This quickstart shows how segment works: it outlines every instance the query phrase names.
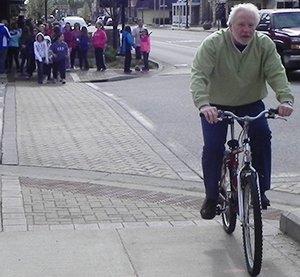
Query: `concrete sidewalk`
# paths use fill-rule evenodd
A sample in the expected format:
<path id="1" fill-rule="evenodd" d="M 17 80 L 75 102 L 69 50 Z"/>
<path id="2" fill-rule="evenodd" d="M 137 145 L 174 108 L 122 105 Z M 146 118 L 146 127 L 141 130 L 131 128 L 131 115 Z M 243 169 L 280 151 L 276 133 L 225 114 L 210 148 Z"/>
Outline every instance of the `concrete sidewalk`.
<path id="1" fill-rule="evenodd" d="M 56 84 L 39 85 L 31 81 L 18 80 L 0 87 L 0 94 L 5 92 L 5 107 L 3 115 L 1 182 L 1 254 L 0 264 L 1 276 L 116 276 L 120 277 L 139 276 L 148 277 L 166 276 L 170 277 L 193 276 L 247 276 L 242 255 L 242 243 L 239 225 L 233 236 L 227 236 L 222 230 L 219 217 L 211 221 L 205 221 L 200 218 L 199 211 L 204 196 L 200 177 L 188 167 L 145 128 L 110 98 L 86 84 L 89 78 L 80 71 L 71 73 L 77 74 L 78 79 L 70 74 L 66 85 Z M 290 241 L 279 228 L 279 220 L 281 215 L 282 228 L 290 234 L 292 221 L 296 223 L 292 228 L 296 234 L 299 229 L 298 220 L 293 220 L 298 213 L 289 210 L 297 207 L 299 187 L 296 179 L 288 178 L 275 184 L 271 193 L 272 207 L 263 213 L 264 223 L 264 256 L 262 276 L 299 276 L 299 245 Z M 113 69 L 106 72 L 90 72 L 114 80 L 123 74 Z M 134 73 L 141 77 L 143 73 Z"/>

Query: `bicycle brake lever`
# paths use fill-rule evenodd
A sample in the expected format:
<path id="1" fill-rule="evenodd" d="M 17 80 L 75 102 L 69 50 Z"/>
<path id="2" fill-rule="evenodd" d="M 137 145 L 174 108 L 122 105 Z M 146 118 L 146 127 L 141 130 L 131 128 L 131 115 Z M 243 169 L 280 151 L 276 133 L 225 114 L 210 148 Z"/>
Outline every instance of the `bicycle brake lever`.
<path id="1" fill-rule="evenodd" d="M 287 119 L 283 117 L 277 115 L 273 118 L 276 119 L 280 119 L 286 121 L 287 121 Z"/>

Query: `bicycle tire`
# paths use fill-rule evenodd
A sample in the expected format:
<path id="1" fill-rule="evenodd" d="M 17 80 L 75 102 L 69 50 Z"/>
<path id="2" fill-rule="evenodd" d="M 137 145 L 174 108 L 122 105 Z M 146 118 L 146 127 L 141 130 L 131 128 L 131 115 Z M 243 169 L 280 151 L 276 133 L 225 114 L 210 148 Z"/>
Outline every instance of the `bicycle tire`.
<path id="1" fill-rule="evenodd" d="M 242 178 L 242 182 L 244 213 L 244 223 L 242 224 L 243 244 L 245 257 L 248 273 L 252 276 L 256 276 L 260 273 L 262 264 L 263 244 L 262 224 L 261 203 L 259 189 L 257 185 L 256 176 L 253 174 L 245 174 Z"/>
<path id="2" fill-rule="evenodd" d="M 223 164 L 222 173 L 222 177 L 220 183 L 220 192 L 222 195 L 224 199 L 222 205 L 222 210 L 223 210 L 221 214 L 222 220 L 223 228 L 227 234 L 229 234 L 233 233 L 236 227 L 236 220 L 237 216 L 235 211 L 234 210 L 234 206 L 235 202 L 233 198 L 233 194 L 234 192 L 232 188 L 231 182 L 231 178 L 233 175 L 230 168 L 227 165 L 225 161 Z"/>

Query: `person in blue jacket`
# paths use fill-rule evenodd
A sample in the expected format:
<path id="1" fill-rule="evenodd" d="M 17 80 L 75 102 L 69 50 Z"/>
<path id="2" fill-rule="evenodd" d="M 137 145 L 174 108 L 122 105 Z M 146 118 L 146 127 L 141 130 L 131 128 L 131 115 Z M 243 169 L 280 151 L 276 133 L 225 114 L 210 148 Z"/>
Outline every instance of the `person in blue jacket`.
<path id="1" fill-rule="evenodd" d="M 11 71 L 12 69 L 13 61 L 14 59 L 17 71 L 18 73 L 20 69 L 19 56 L 19 49 L 20 49 L 19 45 L 19 41 L 21 36 L 21 32 L 18 28 L 17 23 L 13 22 L 11 25 L 10 32 L 11 38 L 8 43 L 7 62 L 7 67 L 8 71 Z"/>
<path id="2" fill-rule="evenodd" d="M 132 71 L 130 68 L 132 59 L 131 52 L 132 47 L 135 47 L 135 43 L 133 42 L 133 38 L 131 32 L 131 27 L 127 25 L 122 32 L 122 44 L 121 51 L 124 55 L 125 56 L 124 63 L 124 73 L 131 73 Z"/>
<path id="3" fill-rule="evenodd" d="M 5 64 L 7 53 L 8 46 L 8 42 L 11 37 L 11 36 L 8 29 L 5 25 L 7 24 L 7 21 L 3 19 L 0 23 L 0 77 L 6 77 L 5 68 Z"/>

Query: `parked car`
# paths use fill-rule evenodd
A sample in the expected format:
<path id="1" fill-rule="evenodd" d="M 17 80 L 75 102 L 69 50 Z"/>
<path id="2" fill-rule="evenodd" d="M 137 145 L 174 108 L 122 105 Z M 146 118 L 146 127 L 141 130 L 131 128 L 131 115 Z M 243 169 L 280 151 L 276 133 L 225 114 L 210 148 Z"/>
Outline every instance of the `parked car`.
<path id="1" fill-rule="evenodd" d="M 296 70 L 300 69 L 300 9 L 288 9 L 266 10 L 262 9 L 264 10 L 260 10 L 260 21 L 256 29 L 266 34 L 273 40 L 276 45 L 277 50 L 281 57 L 283 64 L 287 70 Z"/>
<path id="2" fill-rule="evenodd" d="M 99 16 L 97 19 L 97 21 L 101 21 L 102 22 L 104 26 L 113 26 L 113 21 L 111 17 L 106 15 L 102 15 L 104 16 Z"/>
<path id="3" fill-rule="evenodd" d="M 82 17 L 76 16 L 68 16 L 63 19 L 64 23 L 64 24 L 69 23 L 70 23 L 72 27 L 73 27 L 75 23 L 79 23 L 81 27 L 83 26 L 87 27 L 88 26 L 86 22 Z"/>

